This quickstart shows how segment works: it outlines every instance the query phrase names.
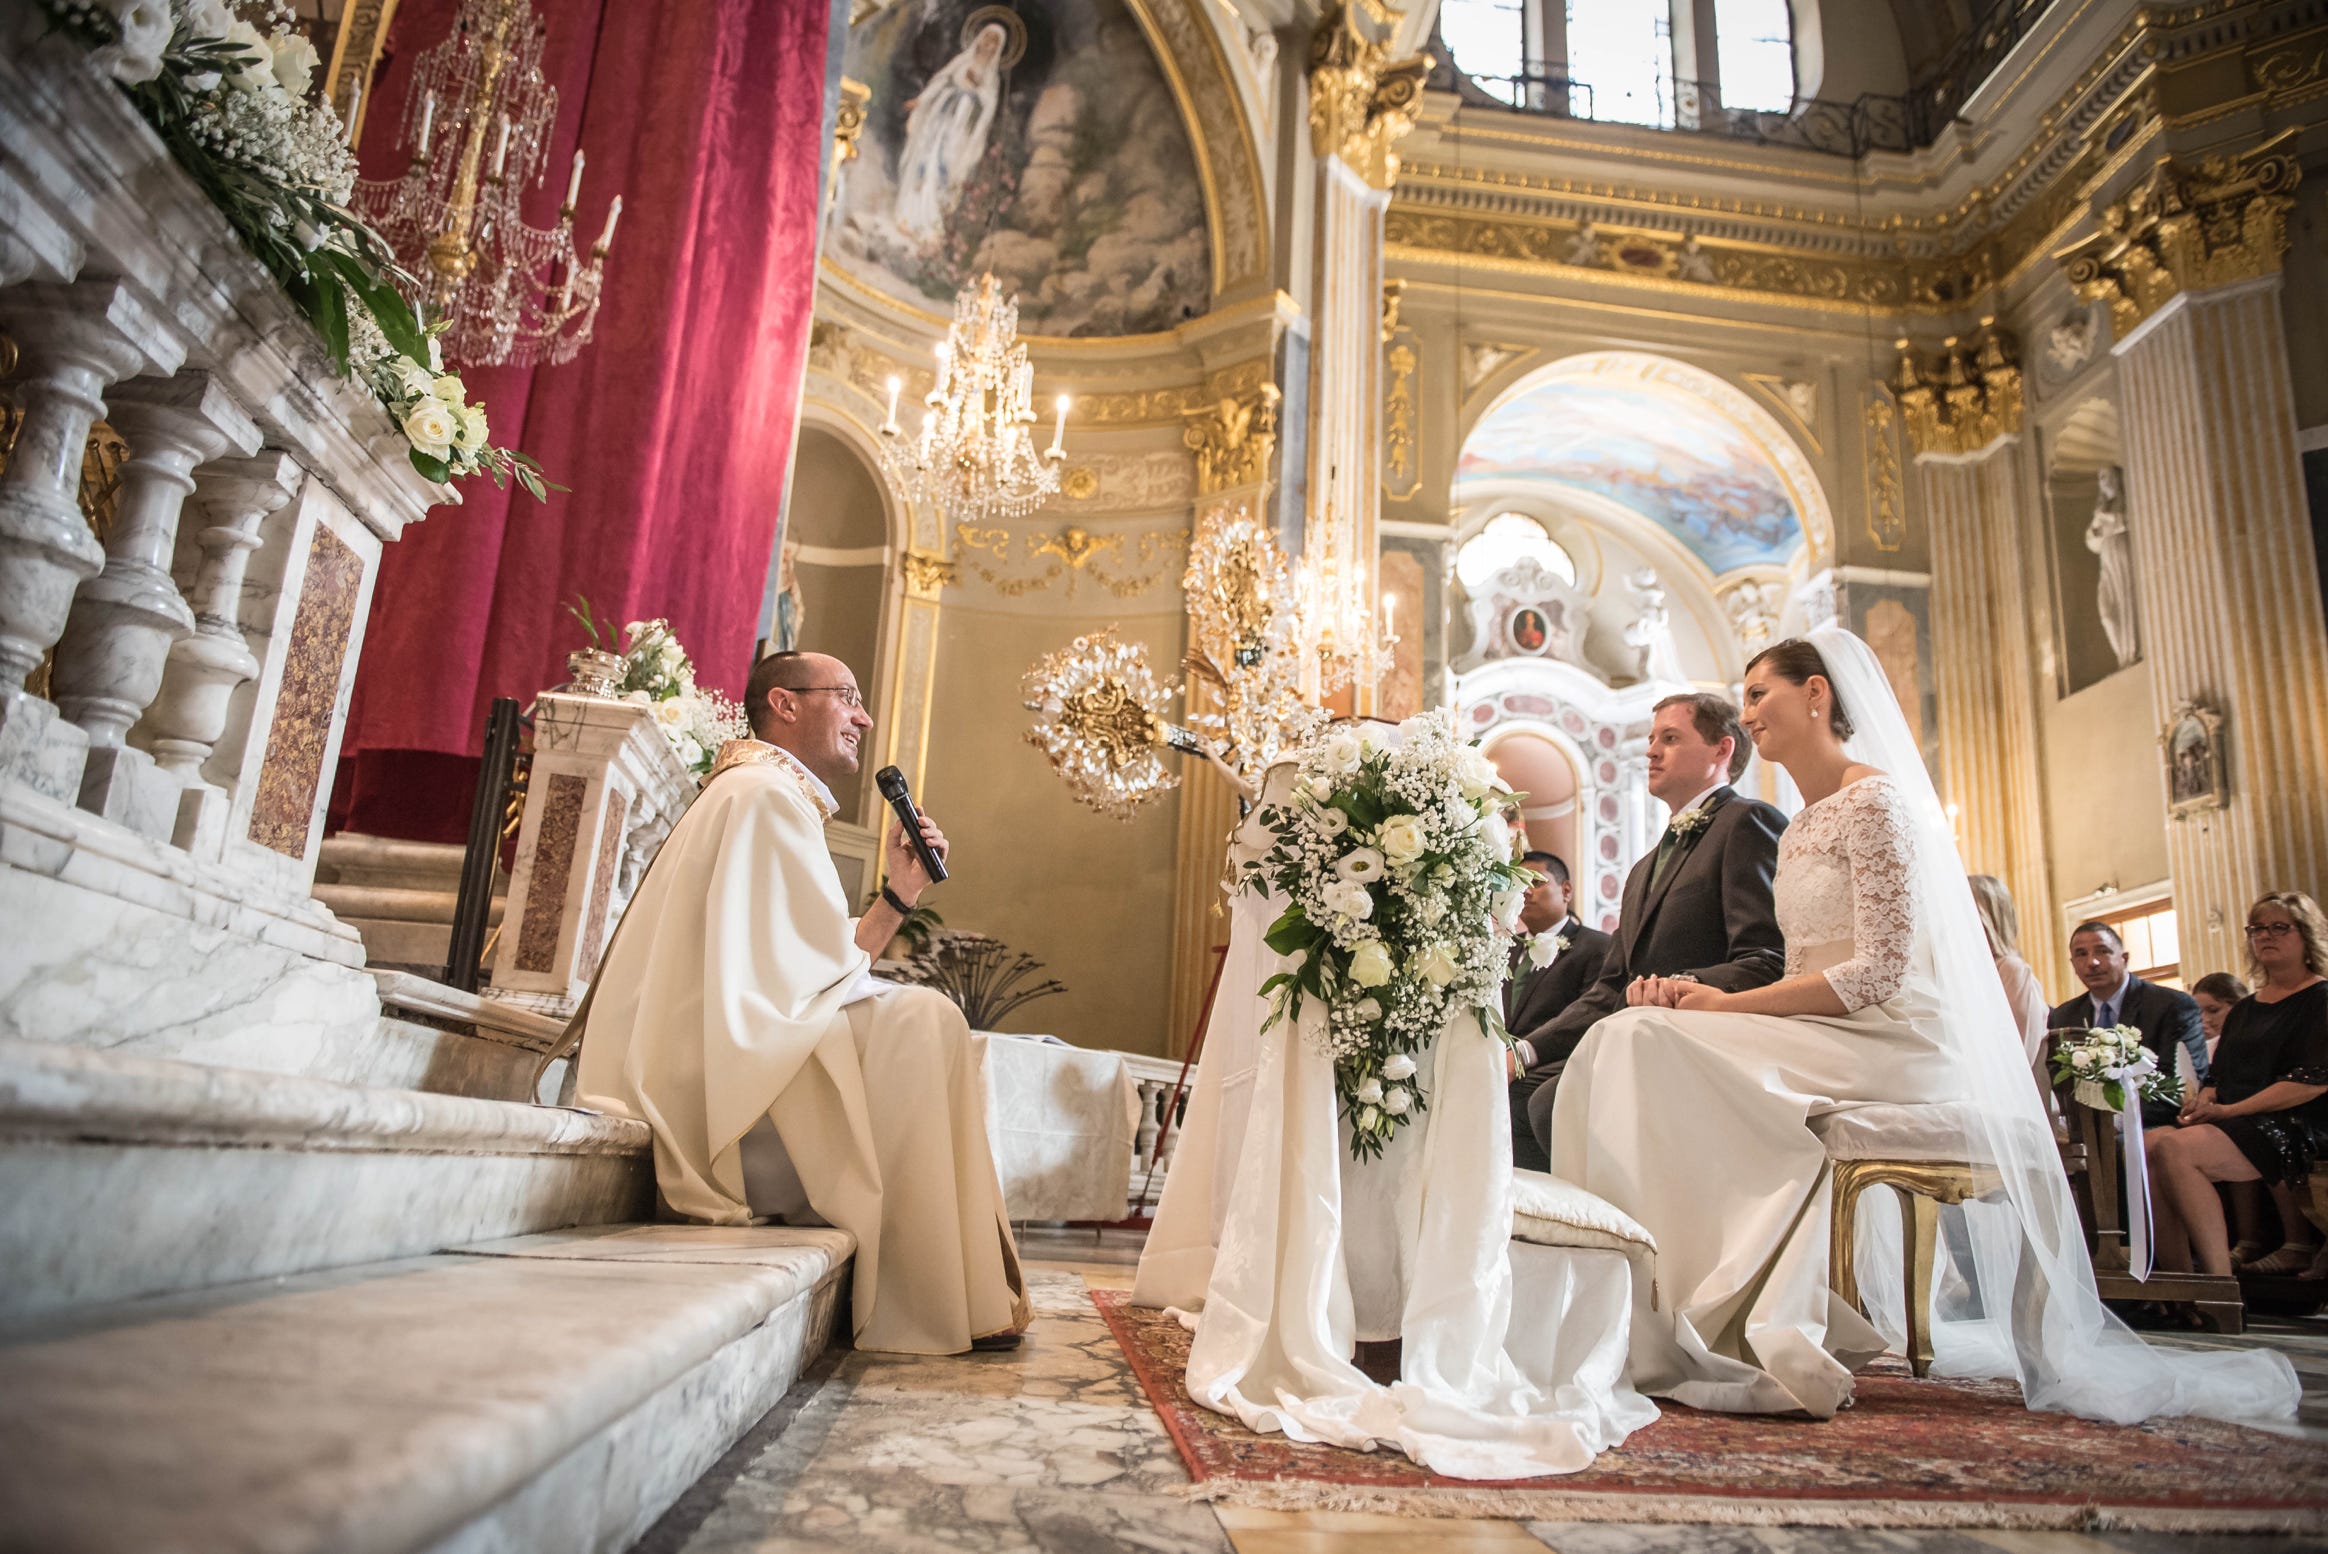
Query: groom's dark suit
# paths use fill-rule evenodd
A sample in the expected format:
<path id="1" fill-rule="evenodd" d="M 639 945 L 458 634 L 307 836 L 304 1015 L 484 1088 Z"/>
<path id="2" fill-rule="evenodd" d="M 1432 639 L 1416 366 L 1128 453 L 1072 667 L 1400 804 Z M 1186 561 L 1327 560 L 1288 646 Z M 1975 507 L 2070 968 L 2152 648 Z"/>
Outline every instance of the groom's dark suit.
<path id="1" fill-rule="evenodd" d="M 1586 927 L 1573 915 L 1552 930 L 1567 939 L 1567 945 L 1547 967 L 1535 968 L 1528 957 L 1529 940 L 1523 938 L 1515 948 L 1513 968 L 1505 987 L 1504 1016 L 1506 1031 L 1533 1044 L 1544 1040 L 1544 1032 L 1599 976 L 1612 937 L 1607 933 Z M 1510 1083 L 1515 1167 L 1542 1170 L 1549 1169 L 1528 1122 L 1526 1107 L 1534 1086 L 1525 1072 Z"/>
<path id="2" fill-rule="evenodd" d="M 1725 784 L 1705 801 L 1711 818 L 1694 835 L 1679 841 L 1680 852 L 1653 890 L 1655 849 L 1639 861 L 1626 881 L 1618 931 L 1606 955 L 1600 978 L 1531 1040 L 1538 1060 L 1523 1078 L 1536 1082 L 1527 1104 L 1529 1125 L 1539 1146 L 1549 1155 L 1552 1111 L 1559 1073 L 1594 1022 L 1626 1007 L 1626 987 L 1638 977 L 1687 974 L 1720 991 L 1738 991 L 1774 982 L 1784 973 L 1784 944 L 1775 916 L 1773 889 L 1779 837 L 1788 820 L 1775 806 L 1739 796 Z"/>

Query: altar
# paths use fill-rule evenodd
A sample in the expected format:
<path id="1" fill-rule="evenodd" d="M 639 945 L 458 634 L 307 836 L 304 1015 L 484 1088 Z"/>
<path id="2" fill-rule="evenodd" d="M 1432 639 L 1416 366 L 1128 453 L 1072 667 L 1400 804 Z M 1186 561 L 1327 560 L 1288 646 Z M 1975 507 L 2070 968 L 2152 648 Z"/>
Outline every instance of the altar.
<path id="1" fill-rule="evenodd" d="M 1142 1092 L 1123 1054 L 1075 1047 L 1055 1037 L 976 1031 L 971 1038 L 985 1089 L 988 1133 L 1011 1221 L 1114 1220 L 1125 1217 L 1131 1188 L 1136 1143 L 1141 1133 Z"/>

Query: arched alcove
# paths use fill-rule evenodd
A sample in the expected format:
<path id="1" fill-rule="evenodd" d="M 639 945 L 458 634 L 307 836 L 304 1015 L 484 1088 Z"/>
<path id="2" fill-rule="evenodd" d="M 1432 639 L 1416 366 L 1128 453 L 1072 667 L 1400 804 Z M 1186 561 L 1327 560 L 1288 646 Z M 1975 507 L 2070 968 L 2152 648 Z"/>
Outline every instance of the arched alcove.
<path id="1" fill-rule="evenodd" d="M 1511 789 L 1522 794 L 1521 806 L 1528 847 L 1553 852 L 1569 866 L 1573 879 L 1585 861 L 1579 847 L 1580 764 L 1570 742 L 1532 725 L 1515 723 L 1484 744 L 1485 753 Z"/>
<path id="2" fill-rule="evenodd" d="M 879 721 L 886 709 L 879 704 L 886 681 L 882 670 L 891 535 L 890 501 L 879 475 L 854 445 L 838 431 L 812 421 L 803 425 L 798 441 L 788 519 L 765 613 L 774 637 L 792 611 L 788 646 L 838 657 L 854 669 L 869 711 Z M 855 813 L 844 797 L 844 814 Z"/>

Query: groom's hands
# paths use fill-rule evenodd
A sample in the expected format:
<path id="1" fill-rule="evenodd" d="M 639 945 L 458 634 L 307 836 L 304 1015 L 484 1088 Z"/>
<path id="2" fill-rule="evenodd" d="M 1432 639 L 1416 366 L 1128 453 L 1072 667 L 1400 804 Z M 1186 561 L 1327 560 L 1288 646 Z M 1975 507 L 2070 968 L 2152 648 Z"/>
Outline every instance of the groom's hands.
<path id="1" fill-rule="evenodd" d="M 1628 985 L 1626 996 L 1628 1005 L 1690 1010 L 1715 1010 L 1724 1006 L 1728 996 L 1687 976 L 1647 976 L 1638 978 Z"/>

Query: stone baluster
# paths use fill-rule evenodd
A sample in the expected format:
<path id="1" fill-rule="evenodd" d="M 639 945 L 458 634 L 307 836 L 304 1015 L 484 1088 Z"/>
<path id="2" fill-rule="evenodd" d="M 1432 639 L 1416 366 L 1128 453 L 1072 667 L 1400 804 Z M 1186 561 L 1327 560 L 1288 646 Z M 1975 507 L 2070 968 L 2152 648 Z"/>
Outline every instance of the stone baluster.
<path id="1" fill-rule="evenodd" d="M 171 646 L 160 692 L 137 728 L 160 766 L 184 785 L 174 843 L 204 856 L 214 856 L 222 842 L 229 794 L 203 779 L 203 768 L 228 726 L 233 698 L 240 687 L 258 677 L 262 666 L 249 647 L 239 619 L 251 553 L 262 545 L 260 530 L 267 518 L 288 503 L 305 477 L 290 455 L 267 451 L 256 458 L 223 460 L 206 465 L 196 477 L 195 503 L 217 522 L 201 530 L 196 541 L 203 557 L 191 597 L 195 628 Z"/>
<path id="2" fill-rule="evenodd" d="M 176 370 L 184 350 L 166 325 L 117 282 L 85 281 L 67 285 L 25 285 L 0 291 L 0 323 L 19 344 L 24 366 L 19 380 L 24 416 L 0 489 L 0 773 L 70 803 L 78 797 L 86 742 L 78 729 L 58 723 L 55 707 L 22 688 L 64 629 L 77 586 L 102 568 L 105 557 L 76 502 L 84 451 L 92 426 L 105 412 L 103 394 L 113 383 L 141 372 Z"/>
<path id="3" fill-rule="evenodd" d="M 1134 1144 L 1133 1158 L 1136 1192 L 1138 1176 L 1145 1171 L 1156 1141 L 1162 1098 L 1171 1088 L 1159 1080 L 1142 1080 L 1137 1082 L 1139 1101 L 1139 1123 Z"/>
<path id="4" fill-rule="evenodd" d="M 181 784 L 156 772 L 152 756 L 127 744 L 125 736 L 159 692 L 171 646 L 194 629 L 194 617 L 170 573 L 183 501 L 194 488 L 193 468 L 230 452 L 256 454 L 262 440 L 256 426 L 209 374 L 192 373 L 126 386 L 116 395 L 112 419 L 131 447 L 122 469 L 117 510 L 102 573 L 81 585 L 57 649 L 51 687 L 59 709 L 88 735 L 89 749 L 80 795 L 81 806 L 149 836 L 168 840 L 175 832 Z"/>

